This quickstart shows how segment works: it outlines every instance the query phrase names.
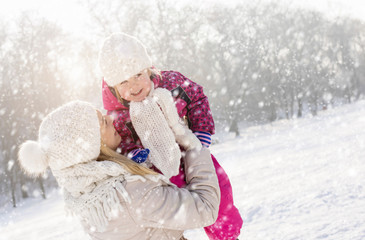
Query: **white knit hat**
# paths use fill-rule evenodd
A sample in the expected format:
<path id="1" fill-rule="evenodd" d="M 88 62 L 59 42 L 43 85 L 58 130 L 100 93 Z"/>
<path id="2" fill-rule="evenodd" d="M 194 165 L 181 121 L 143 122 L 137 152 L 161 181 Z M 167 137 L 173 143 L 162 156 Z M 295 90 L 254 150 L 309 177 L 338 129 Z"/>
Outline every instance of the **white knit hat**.
<path id="1" fill-rule="evenodd" d="M 144 69 L 152 66 L 151 60 L 147 53 L 145 46 L 136 38 L 132 36 L 128 35 L 124 33 L 114 33 L 105 39 L 99 54 L 99 65 L 103 75 L 106 82 L 109 86 L 114 86 L 129 78 L 138 73 Z"/>
<path id="2" fill-rule="evenodd" d="M 39 129 L 38 141 L 34 141 L 28 140 L 20 146 L 18 157 L 21 167 L 30 175 L 40 175 L 46 170 L 48 166 L 53 170 L 60 170 L 79 163 L 91 161 L 99 156 L 101 140 L 99 122 L 96 110 L 91 104 L 80 101 L 73 101 L 58 108 L 49 114 L 42 122 Z"/>

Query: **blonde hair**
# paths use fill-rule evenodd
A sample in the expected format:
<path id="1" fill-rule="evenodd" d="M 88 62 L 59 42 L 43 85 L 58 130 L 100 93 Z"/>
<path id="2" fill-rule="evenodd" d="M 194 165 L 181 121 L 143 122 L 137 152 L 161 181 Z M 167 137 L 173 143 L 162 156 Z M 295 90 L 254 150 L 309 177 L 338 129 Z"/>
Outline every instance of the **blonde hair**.
<path id="1" fill-rule="evenodd" d="M 96 159 L 99 161 L 107 160 L 115 162 L 119 164 L 129 171 L 130 173 L 140 175 L 154 174 L 158 174 L 158 173 L 148 168 L 142 166 L 136 163 L 130 159 L 120 154 L 109 148 L 104 144 L 102 143 L 101 145 L 100 154 L 98 158 Z M 162 76 L 160 71 L 156 69 L 152 68 L 147 68 L 148 74 L 150 78 L 151 81 L 157 74 L 161 78 Z M 116 86 L 112 86 L 111 91 L 113 89 L 115 93 L 116 98 L 122 103 L 125 101 L 120 95 L 118 90 Z"/>
<path id="2" fill-rule="evenodd" d="M 101 144 L 100 154 L 99 155 L 97 159 L 97 161 L 111 161 L 117 163 L 127 170 L 128 171 L 133 174 L 140 175 L 145 176 L 143 175 L 154 174 L 158 174 L 158 173 L 150 169 L 136 163 L 132 160 L 125 156 L 120 154 L 106 146 L 105 144 Z"/>

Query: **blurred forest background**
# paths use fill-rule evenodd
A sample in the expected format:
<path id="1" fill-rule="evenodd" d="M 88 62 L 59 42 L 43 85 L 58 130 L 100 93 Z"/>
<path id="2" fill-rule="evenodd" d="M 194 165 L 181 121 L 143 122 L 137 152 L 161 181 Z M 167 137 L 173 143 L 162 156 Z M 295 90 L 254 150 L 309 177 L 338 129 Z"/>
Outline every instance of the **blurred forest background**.
<path id="1" fill-rule="evenodd" d="M 28 139 L 37 139 L 37 131 L 42 118 L 54 108 L 70 100 L 79 99 L 91 102 L 102 110 L 101 91 L 101 75 L 97 66 L 98 51 L 103 39 L 112 32 L 121 31 L 136 36 L 144 42 L 156 68 L 164 70 L 176 70 L 203 86 L 210 102 L 218 131 L 229 131 L 239 137 L 240 127 L 267 123 L 282 119 L 298 118 L 309 115 L 314 116 L 319 112 L 338 105 L 350 103 L 364 98 L 365 90 L 365 25 L 362 21 L 346 17 L 328 18 L 316 11 L 291 8 L 279 3 L 262 3 L 226 5 L 177 4 L 173 1 L 160 0 L 152 1 L 137 1 L 133 0 L 117 1 L 82 0 L 78 3 L 88 10 L 88 14 L 93 23 L 90 27 L 93 31 L 93 36 L 71 34 L 56 24 L 32 12 L 23 12 L 16 20 L 11 22 L 1 19 L 0 26 L 0 118 L 1 131 L 0 152 L 0 206 L 10 202 L 14 207 L 25 198 L 36 196 L 46 197 L 46 192 L 58 186 L 50 173 L 34 180 L 23 175 L 16 161 L 19 144 Z"/>

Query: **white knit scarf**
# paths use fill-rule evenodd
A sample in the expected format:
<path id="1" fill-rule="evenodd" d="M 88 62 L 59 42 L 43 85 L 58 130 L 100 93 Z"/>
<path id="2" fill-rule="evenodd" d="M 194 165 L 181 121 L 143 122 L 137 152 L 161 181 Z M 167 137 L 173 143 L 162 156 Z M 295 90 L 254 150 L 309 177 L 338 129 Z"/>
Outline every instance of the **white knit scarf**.
<path id="1" fill-rule="evenodd" d="M 154 89 L 153 81 L 151 84 L 151 90 L 146 99 L 141 102 L 130 102 L 130 115 L 132 123 L 144 147 L 150 149 L 149 161 L 157 167 L 165 176 L 169 178 L 178 174 L 181 155 L 179 144 L 187 150 L 193 148 L 199 149 L 201 147 L 201 143 L 179 117 L 171 92 L 166 89 L 160 88 Z"/>
<path id="2" fill-rule="evenodd" d="M 161 175 L 147 175 L 143 177 L 139 175 L 132 175 L 119 164 L 109 161 L 94 161 L 78 164 L 68 168 L 60 170 L 52 170 L 53 174 L 57 180 L 59 185 L 64 189 L 64 199 L 67 212 L 77 216 L 87 223 L 96 231 L 101 232 L 105 230 L 109 220 L 118 215 L 119 211 L 123 209 L 117 194 L 121 194 L 126 202 L 131 202 L 128 194 L 123 185 L 124 180 L 130 182 L 140 180 L 143 182 L 147 179 L 155 181 L 161 180 L 164 182 L 169 183 L 168 179 Z"/>

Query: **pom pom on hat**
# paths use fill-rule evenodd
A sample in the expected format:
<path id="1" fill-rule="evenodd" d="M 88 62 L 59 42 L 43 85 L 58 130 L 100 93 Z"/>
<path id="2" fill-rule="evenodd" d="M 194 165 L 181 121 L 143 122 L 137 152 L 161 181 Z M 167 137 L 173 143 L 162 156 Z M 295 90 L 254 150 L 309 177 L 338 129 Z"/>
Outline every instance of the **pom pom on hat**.
<path id="1" fill-rule="evenodd" d="M 91 161 L 97 158 L 100 152 L 101 139 L 100 132 L 100 127 L 96 109 L 90 103 L 79 101 L 73 101 L 59 107 L 47 115 L 43 120 L 39 128 L 38 141 L 27 141 L 21 145 L 18 154 L 18 159 L 21 166 L 28 175 L 34 176 L 38 176 L 46 170 L 48 165 L 53 172 L 78 164 Z"/>
<path id="2" fill-rule="evenodd" d="M 38 142 L 34 141 L 28 140 L 21 145 L 18 154 L 18 160 L 23 170 L 29 175 L 34 176 L 38 176 L 45 172 L 48 166 L 48 164 L 47 157 L 45 153 L 42 149 L 40 144 Z"/>

